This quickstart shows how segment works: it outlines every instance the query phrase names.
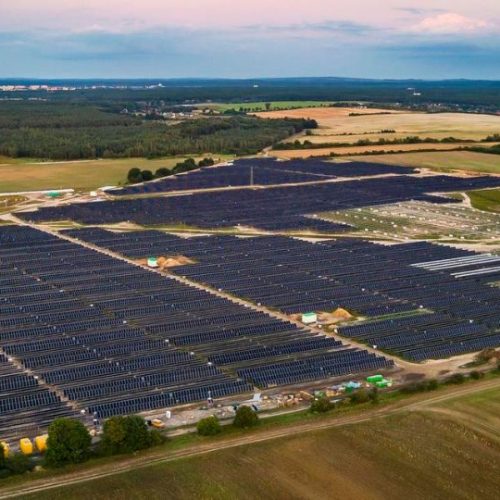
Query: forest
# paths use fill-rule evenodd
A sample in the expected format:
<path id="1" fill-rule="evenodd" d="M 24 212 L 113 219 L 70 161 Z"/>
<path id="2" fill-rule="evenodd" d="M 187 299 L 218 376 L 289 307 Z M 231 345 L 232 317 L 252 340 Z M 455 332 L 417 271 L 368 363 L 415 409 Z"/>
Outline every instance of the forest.
<path id="1" fill-rule="evenodd" d="M 166 122 L 144 121 L 138 118 L 103 111 L 95 106 L 84 104 L 0 101 L 0 155 L 15 158 L 33 158 L 59 160 L 89 159 L 94 158 L 155 157 L 212 152 L 224 154 L 253 154 L 306 128 L 316 127 L 315 121 L 296 119 L 271 120 L 245 116 L 197 118 L 170 125 Z"/>

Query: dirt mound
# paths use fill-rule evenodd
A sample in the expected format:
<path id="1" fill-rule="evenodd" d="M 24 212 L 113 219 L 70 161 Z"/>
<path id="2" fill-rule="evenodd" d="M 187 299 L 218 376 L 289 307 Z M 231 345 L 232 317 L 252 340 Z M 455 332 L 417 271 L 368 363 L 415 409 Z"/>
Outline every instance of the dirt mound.
<path id="1" fill-rule="evenodd" d="M 176 256 L 161 256 L 156 259 L 157 263 L 157 268 L 161 270 L 167 269 L 171 268 L 196 263 L 191 259 L 182 255 L 178 255 Z M 138 259 L 137 261 L 139 264 L 147 266 L 148 264 L 148 259 Z"/>

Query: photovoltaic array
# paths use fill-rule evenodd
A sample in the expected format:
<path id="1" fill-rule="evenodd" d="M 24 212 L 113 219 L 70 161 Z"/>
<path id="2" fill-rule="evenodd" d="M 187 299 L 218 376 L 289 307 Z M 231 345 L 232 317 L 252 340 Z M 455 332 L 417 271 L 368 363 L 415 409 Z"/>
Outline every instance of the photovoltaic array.
<path id="1" fill-rule="evenodd" d="M 196 263 L 175 268 L 175 272 L 190 279 L 290 314 L 312 311 L 331 311 L 339 306 L 371 321 L 340 328 L 341 334 L 415 361 L 446 357 L 500 345 L 500 288 L 488 284 L 500 280 L 500 257 L 491 256 L 424 242 L 386 246 L 357 240 L 326 241 L 311 243 L 283 237 L 240 238 L 229 236 L 182 238 L 153 231 L 126 233 L 113 233 L 98 229 L 70 230 L 70 234 L 134 258 L 150 255 L 185 255 Z M 376 319 L 388 315 L 398 316 L 387 319 Z"/>
<path id="2" fill-rule="evenodd" d="M 182 224 L 203 228 L 225 228 L 239 225 L 255 227 L 266 230 L 305 230 L 340 232 L 348 228 L 348 226 L 315 219 L 309 216 L 317 213 L 360 207 L 386 204 L 408 200 L 420 200 L 438 203 L 450 203 L 450 199 L 429 195 L 428 193 L 460 191 L 500 186 L 500 178 L 489 177 L 461 178 L 445 176 L 414 177 L 407 175 L 394 175 L 389 177 L 383 177 L 317 184 L 309 184 L 261 189 L 246 189 L 196 193 L 189 195 L 118 200 L 85 203 L 43 208 L 37 211 L 18 214 L 26 219 L 34 222 L 71 220 L 87 224 L 102 224 L 128 221 L 145 225 L 175 225 Z"/>
<path id="3" fill-rule="evenodd" d="M 175 406 L 181 404 L 251 392 L 255 387 L 302 383 L 364 371 L 392 367 L 392 362 L 361 349 L 348 347 L 329 337 L 314 334 L 293 324 L 115 258 L 35 229 L 18 226 L 0 227 L 0 280 L 1 294 L 0 346 L 3 352 L 0 362 L 4 392 L 0 434 L 14 432 L 11 420 L 13 414 L 24 416 L 18 429 L 31 425 L 45 426 L 50 418 L 62 414 L 74 414 L 78 408 L 103 417 Z"/>

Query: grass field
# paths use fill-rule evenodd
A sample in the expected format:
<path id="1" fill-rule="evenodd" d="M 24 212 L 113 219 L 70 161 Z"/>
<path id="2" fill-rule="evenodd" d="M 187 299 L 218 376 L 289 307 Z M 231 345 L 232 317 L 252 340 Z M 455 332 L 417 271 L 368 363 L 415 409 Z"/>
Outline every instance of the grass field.
<path id="1" fill-rule="evenodd" d="M 126 182 L 126 175 L 130 168 L 137 167 L 154 171 L 159 168 L 164 167 L 171 168 L 178 162 L 184 160 L 184 157 L 148 160 L 143 158 L 110 159 L 68 162 L 50 162 L 40 163 L 33 160 L 25 160 L 25 161 L 0 158 L 0 193 L 39 190 L 73 188 L 77 190 L 89 190 L 108 185 L 118 185 Z M 223 155 L 218 155 L 214 158 L 219 158 Z"/>
<path id="2" fill-rule="evenodd" d="M 51 499 L 190 499 L 343 499 L 385 499 L 495 499 L 500 487 L 500 391 L 495 389 L 437 404 L 425 410 L 376 419 L 369 422 L 347 426 L 234 448 L 192 458 L 154 466 L 70 487 L 54 489 L 24 498 Z"/>
<path id="3" fill-rule="evenodd" d="M 262 101 L 260 102 L 248 102 L 226 103 L 204 103 L 196 106 L 201 109 L 213 109 L 220 112 L 231 110 L 239 111 L 240 108 L 249 109 L 253 111 L 266 111 L 266 102 Z M 331 105 L 332 101 L 271 101 L 271 110 L 286 110 L 306 108 L 311 108 Z"/>
<path id="4" fill-rule="evenodd" d="M 366 161 L 407 166 L 412 167 L 423 167 L 437 170 L 448 171 L 461 170 L 473 172 L 480 172 L 500 174 L 500 155 L 470 152 L 468 151 L 452 151 L 450 152 L 418 152 L 399 154 L 364 156 L 354 156 L 351 158 L 344 158 L 356 161 Z"/>
<path id="5" fill-rule="evenodd" d="M 491 189 L 493 190 L 488 190 L 472 191 L 468 193 L 470 199 L 473 206 L 478 209 L 493 212 L 500 212 L 500 189 Z"/>

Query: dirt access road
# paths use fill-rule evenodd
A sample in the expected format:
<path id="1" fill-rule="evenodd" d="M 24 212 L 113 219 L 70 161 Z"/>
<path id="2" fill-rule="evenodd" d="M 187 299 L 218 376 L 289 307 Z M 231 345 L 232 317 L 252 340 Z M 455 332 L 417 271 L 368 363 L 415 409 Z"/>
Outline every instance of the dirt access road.
<path id="1" fill-rule="evenodd" d="M 465 396 L 484 390 L 500 388 L 500 378 L 490 380 L 471 383 L 464 386 L 449 387 L 436 393 L 429 393 L 419 394 L 383 407 L 358 412 L 352 415 L 338 416 L 334 413 L 329 417 L 312 422 L 300 422 L 273 429 L 259 429 L 242 436 L 222 438 L 216 441 L 208 441 L 204 443 L 196 443 L 180 450 L 170 451 L 166 449 L 148 451 L 144 455 L 123 459 L 117 458 L 114 462 L 87 467 L 80 471 L 63 474 L 53 477 L 30 481 L 23 485 L 9 486 L 0 489 L 0 499 L 13 498 L 37 492 L 85 482 L 126 472 L 160 463 L 165 463 L 185 458 L 207 454 L 221 450 L 285 437 L 303 433 L 360 423 L 387 416 L 407 412 L 433 410 L 433 406 L 446 401 Z"/>

